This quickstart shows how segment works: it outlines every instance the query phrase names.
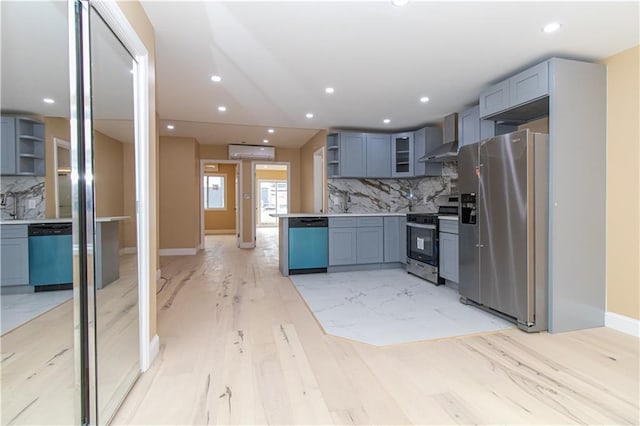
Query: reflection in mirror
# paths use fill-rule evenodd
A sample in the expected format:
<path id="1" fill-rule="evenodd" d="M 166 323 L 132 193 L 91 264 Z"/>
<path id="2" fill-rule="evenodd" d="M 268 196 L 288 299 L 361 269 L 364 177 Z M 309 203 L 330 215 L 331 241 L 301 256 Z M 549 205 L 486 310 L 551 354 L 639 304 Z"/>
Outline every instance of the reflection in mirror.
<path id="1" fill-rule="evenodd" d="M 135 185 L 133 75 L 135 64 L 132 57 L 94 9 L 90 9 L 91 74 L 92 106 L 94 137 L 93 145 L 96 224 L 95 247 L 96 354 L 98 398 L 97 404 L 98 424 L 108 423 L 139 374 L 139 318 L 138 295 L 138 261 L 136 251 L 136 240 L 137 228 L 135 205 L 136 194 Z"/>
<path id="2" fill-rule="evenodd" d="M 71 165 L 70 142 L 59 139 L 54 137 L 54 148 L 55 185 L 54 185 L 56 205 L 56 218 L 71 218 Z"/>
<path id="3" fill-rule="evenodd" d="M 54 138 L 70 140 L 69 112 L 68 23 L 66 1 L 0 1 L 1 100 L 2 134 L 1 146 L 0 191 L 3 195 L 2 220 L 0 225 L 1 259 L 0 285 L 1 313 L 1 424 L 73 424 L 75 420 L 74 340 L 71 261 L 71 234 L 50 235 L 51 224 L 47 219 L 56 218 L 54 151 Z M 71 228 L 71 219 L 67 223 L 59 224 L 68 232 Z"/>

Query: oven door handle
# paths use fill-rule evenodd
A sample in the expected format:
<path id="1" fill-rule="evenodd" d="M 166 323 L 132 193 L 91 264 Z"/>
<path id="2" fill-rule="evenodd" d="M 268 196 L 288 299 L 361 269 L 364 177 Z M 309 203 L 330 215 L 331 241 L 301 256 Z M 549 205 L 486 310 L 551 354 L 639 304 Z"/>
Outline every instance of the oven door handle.
<path id="1" fill-rule="evenodd" d="M 436 228 L 436 226 L 434 225 L 424 224 L 410 223 L 405 224 L 409 227 L 421 228 L 426 229 L 431 229 L 435 230 Z"/>

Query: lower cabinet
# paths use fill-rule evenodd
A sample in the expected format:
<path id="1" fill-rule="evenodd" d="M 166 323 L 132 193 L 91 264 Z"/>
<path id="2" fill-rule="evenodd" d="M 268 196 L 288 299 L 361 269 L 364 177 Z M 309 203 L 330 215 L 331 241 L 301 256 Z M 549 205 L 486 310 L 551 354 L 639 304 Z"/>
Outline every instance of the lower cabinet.
<path id="1" fill-rule="evenodd" d="M 440 276 L 454 282 L 458 282 L 458 262 L 459 258 L 458 253 L 458 234 L 446 233 L 441 232 L 439 235 L 439 272 Z"/>
<path id="2" fill-rule="evenodd" d="M 356 264 L 381 263 L 384 261 L 383 254 L 383 227 L 363 227 L 357 228 L 356 235 L 357 257 Z"/>
<path id="3" fill-rule="evenodd" d="M 6 225 L 1 228 L 2 235 L 0 239 L 1 250 L 2 254 L 1 258 L 0 285 L 4 286 L 25 285 L 29 285 L 29 253 L 28 246 L 27 225 Z"/>
<path id="4" fill-rule="evenodd" d="M 381 263 L 386 262 L 384 255 L 385 247 L 383 217 L 361 216 L 352 217 L 329 218 L 329 266 L 368 264 Z"/>
<path id="5" fill-rule="evenodd" d="M 329 227 L 329 266 L 340 265 L 349 265 L 357 263 L 357 258 L 356 243 L 357 239 L 356 234 L 356 228 L 333 228 Z"/>
<path id="6" fill-rule="evenodd" d="M 384 217 L 384 262 L 397 262 L 406 263 L 406 217 L 399 217 L 393 216 L 391 217 Z"/>

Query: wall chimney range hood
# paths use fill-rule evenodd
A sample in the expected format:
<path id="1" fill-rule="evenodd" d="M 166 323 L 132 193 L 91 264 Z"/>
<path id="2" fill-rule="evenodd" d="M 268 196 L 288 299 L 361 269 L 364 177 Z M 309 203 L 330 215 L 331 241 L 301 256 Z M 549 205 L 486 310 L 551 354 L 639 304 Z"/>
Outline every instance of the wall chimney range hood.
<path id="1" fill-rule="evenodd" d="M 458 136 L 457 132 L 458 128 L 457 121 L 459 116 L 456 112 L 445 117 L 443 132 L 444 144 L 435 149 L 426 153 L 426 154 L 417 160 L 420 162 L 437 162 L 456 161 L 457 159 L 458 143 Z"/>

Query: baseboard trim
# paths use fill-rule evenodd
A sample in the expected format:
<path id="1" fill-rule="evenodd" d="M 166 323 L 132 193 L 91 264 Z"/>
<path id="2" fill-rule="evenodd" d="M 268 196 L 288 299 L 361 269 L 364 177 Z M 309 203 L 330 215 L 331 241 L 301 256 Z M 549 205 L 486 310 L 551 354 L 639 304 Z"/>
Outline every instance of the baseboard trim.
<path id="1" fill-rule="evenodd" d="M 198 248 L 175 248 L 171 249 L 160 249 L 159 251 L 159 255 L 162 256 L 174 256 L 193 255 L 197 254 L 198 250 Z"/>
<path id="2" fill-rule="evenodd" d="M 640 337 L 640 320 L 635 319 L 615 313 L 611 312 L 605 312 L 605 326 L 635 337 Z"/>
<path id="3" fill-rule="evenodd" d="M 240 248 L 244 248 L 246 249 L 251 248 L 255 248 L 255 243 L 253 242 L 241 242 L 240 244 Z"/>
<path id="4" fill-rule="evenodd" d="M 219 230 L 205 230 L 205 234 L 208 235 L 225 235 L 232 234 L 230 235 L 236 234 L 236 230 L 234 229 L 223 229 Z"/>
<path id="5" fill-rule="evenodd" d="M 159 337 L 156 333 L 152 339 L 149 346 L 149 368 L 153 363 L 153 362 L 159 353 L 160 347 Z"/>
<path id="6" fill-rule="evenodd" d="M 121 255 L 130 254 L 137 254 L 137 247 L 124 247 L 119 250 L 119 254 Z"/>

